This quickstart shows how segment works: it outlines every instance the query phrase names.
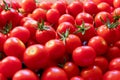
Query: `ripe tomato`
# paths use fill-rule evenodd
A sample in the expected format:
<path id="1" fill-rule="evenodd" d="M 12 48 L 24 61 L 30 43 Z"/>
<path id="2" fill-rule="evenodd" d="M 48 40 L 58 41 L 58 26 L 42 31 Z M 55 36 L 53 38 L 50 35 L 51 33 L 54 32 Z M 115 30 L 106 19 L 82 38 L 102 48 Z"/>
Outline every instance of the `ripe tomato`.
<path id="1" fill-rule="evenodd" d="M 41 77 L 41 80 L 68 80 L 68 79 L 67 75 L 64 70 L 58 67 L 49 67 L 51 68 L 47 68 L 43 73 Z"/>
<path id="2" fill-rule="evenodd" d="M 92 15 L 89 15 L 91 14 L 84 12 L 82 12 L 78 14 L 75 19 L 75 23 L 78 25 L 81 25 L 82 23 L 83 22 L 93 24 L 93 19 Z"/>
<path id="3" fill-rule="evenodd" d="M 12 79 L 13 80 L 39 80 L 38 76 L 32 71 L 28 69 L 23 69 L 18 71 L 14 74 L 14 75 Z"/>
<path id="4" fill-rule="evenodd" d="M 75 76 L 76 76 L 80 75 L 80 71 L 77 65 L 72 62 L 66 62 L 63 67 L 63 68 L 67 75 L 69 79 Z"/>
<path id="5" fill-rule="evenodd" d="M 29 40 L 30 36 L 30 31 L 25 27 L 21 26 L 17 26 L 11 30 L 9 34 L 9 37 L 16 37 L 21 40 L 21 41 L 25 43 Z M 23 35 L 24 35 L 24 36 L 23 37 Z"/>
<path id="6" fill-rule="evenodd" d="M 107 71 L 103 76 L 103 80 L 119 80 L 120 78 L 120 71 L 116 70 L 111 70 L 113 71 Z"/>
<path id="7" fill-rule="evenodd" d="M 81 71 L 81 75 L 84 79 L 85 80 L 102 80 L 102 72 L 100 68 L 96 66 L 94 66 L 86 68 Z"/>
<path id="8" fill-rule="evenodd" d="M 95 36 L 91 38 L 88 42 L 88 46 L 91 46 L 96 52 L 97 56 L 103 55 L 105 52 L 106 54 L 106 52 L 108 48 L 107 42 L 104 40 L 105 39 L 99 36 Z"/>
<path id="9" fill-rule="evenodd" d="M 73 1 L 72 3 L 67 6 L 67 9 L 68 13 L 75 17 L 77 16 L 77 14 L 83 11 L 83 3 L 80 1 Z"/>
<path id="10" fill-rule="evenodd" d="M 43 1 L 39 3 L 38 6 L 40 8 L 45 9 L 43 10 L 48 10 L 52 8 L 50 7 L 54 4 L 52 2 L 48 1 Z"/>
<path id="11" fill-rule="evenodd" d="M 45 48 L 45 49 L 49 55 L 50 60 L 58 60 L 64 57 L 65 53 L 65 46 L 63 42 L 61 40 L 57 39 L 53 39 L 49 40 L 47 43 L 46 41 Z"/>
<path id="12" fill-rule="evenodd" d="M 72 54 L 72 58 L 75 63 L 80 66 L 84 66 L 82 67 L 86 66 L 89 66 L 93 64 L 96 56 L 96 52 L 95 51 L 92 47 L 88 46 L 79 46 L 81 47 L 77 47 L 76 50 L 75 48 Z"/>
<path id="13" fill-rule="evenodd" d="M 70 79 L 71 80 L 85 80 L 80 76 L 75 76 Z"/>
<path id="14" fill-rule="evenodd" d="M 65 14 L 61 15 L 58 21 L 59 25 L 60 24 L 63 22 L 69 22 L 74 25 L 75 21 L 74 23 L 74 17 L 69 14 Z"/>
<path id="15" fill-rule="evenodd" d="M 120 0 L 113 0 L 113 6 L 116 8 L 120 7 Z"/>
<path id="16" fill-rule="evenodd" d="M 3 80 L 7 80 L 7 79 L 1 72 L 0 74 L 0 79 Z"/>
<path id="17" fill-rule="evenodd" d="M 33 44 L 35 45 L 32 45 L 28 47 L 27 48 L 24 53 L 23 60 L 26 66 L 30 69 L 37 70 L 45 67 L 47 63 L 48 58 L 48 54 L 45 50 L 45 47 L 43 45 L 37 44 Z"/>
<path id="18" fill-rule="evenodd" d="M 109 70 L 120 70 L 120 58 L 118 57 L 119 58 L 115 58 L 110 61 L 109 66 Z"/>
<path id="19" fill-rule="evenodd" d="M 25 12 L 28 13 L 32 13 L 33 10 L 36 9 L 36 4 L 35 0 L 22 0 L 21 4 L 21 8 L 24 9 Z"/>
<path id="20" fill-rule="evenodd" d="M 59 11 L 56 9 L 49 9 L 46 14 L 47 21 L 52 24 L 58 23 L 58 18 L 59 20 L 60 15 Z"/>
<path id="21" fill-rule="evenodd" d="M 4 43 L 4 51 L 7 56 L 14 56 L 20 59 L 21 61 L 23 59 L 23 55 L 26 48 L 25 47 L 24 43 L 19 39 L 15 37 L 11 37 L 7 39 Z"/>
<path id="22" fill-rule="evenodd" d="M 1 61 L 0 68 L 0 73 L 2 73 L 5 77 L 9 78 L 13 78 L 12 77 L 18 70 L 22 69 L 22 65 L 21 61 L 17 58 L 12 56 L 8 56 L 6 57 Z"/>

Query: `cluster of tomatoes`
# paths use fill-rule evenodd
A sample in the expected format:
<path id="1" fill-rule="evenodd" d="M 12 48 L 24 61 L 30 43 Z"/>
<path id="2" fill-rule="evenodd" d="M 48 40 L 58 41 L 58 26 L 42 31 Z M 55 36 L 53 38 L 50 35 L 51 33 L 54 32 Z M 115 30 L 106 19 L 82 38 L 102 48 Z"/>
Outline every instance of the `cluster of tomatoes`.
<path id="1" fill-rule="evenodd" d="M 64 0 L 59 0 L 54 3 L 48 2 L 40 2 L 33 0 L 22 0 L 21 4 L 14 0 L 10 1 L 4 0 L 0 5 L 0 80 L 119 80 L 120 78 L 120 0 L 88 0 L 82 1 L 76 0 L 70 3 L 69 3 Z"/>

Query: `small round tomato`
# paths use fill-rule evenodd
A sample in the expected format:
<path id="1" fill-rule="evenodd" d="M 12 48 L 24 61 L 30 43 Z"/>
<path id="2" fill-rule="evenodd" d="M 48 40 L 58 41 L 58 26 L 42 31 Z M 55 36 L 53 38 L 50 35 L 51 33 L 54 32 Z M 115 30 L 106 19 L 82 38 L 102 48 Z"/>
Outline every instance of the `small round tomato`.
<path id="1" fill-rule="evenodd" d="M 80 76 L 75 76 L 70 79 L 71 80 L 85 80 Z"/>
<path id="2" fill-rule="evenodd" d="M 42 45 L 38 44 L 34 44 L 34 45 L 29 46 L 24 52 L 23 60 L 26 66 L 30 69 L 37 70 L 45 67 L 47 63 L 48 58 L 48 54 L 45 50 L 45 47 Z"/>
<path id="3" fill-rule="evenodd" d="M 113 71 L 107 71 L 103 76 L 103 80 L 119 80 L 120 78 L 120 71 L 116 70 L 111 70 Z"/>
<path id="4" fill-rule="evenodd" d="M 14 74 L 14 75 L 12 79 L 13 80 L 39 80 L 38 76 L 32 71 L 28 69 L 23 69 L 18 71 Z"/>
<path id="5" fill-rule="evenodd" d="M 22 69 L 22 65 L 21 61 L 17 58 L 12 56 L 8 56 L 6 57 L 1 61 L 0 68 L 0 73 L 2 73 L 5 77 L 10 78 L 12 78 L 15 73 L 19 70 Z"/>
<path id="6" fill-rule="evenodd" d="M 11 30 L 9 34 L 9 37 L 15 37 L 19 38 L 22 42 L 26 43 L 29 39 L 30 37 L 30 31 L 25 27 L 21 26 L 17 26 Z M 24 35 L 24 36 L 23 37 L 23 35 Z"/>
<path id="7" fill-rule="evenodd" d="M 58 67 L 49 67 L 51 68 L 47 68 L 43 73 L 41 77 L 41 80 L 68 80 L 68 79 L 67 75 L 64 70 Z"/>
<path id="8" fill-rule="evenodd" d="M 66 62 L 63 67 L 63 68 L 67 75 L 69 79 L 75 76 L 76 76 L 80 75 L 80 71 L 78 66 L 72 62 Z"/>
<path id="9" fill-rule="evenodd" d="M 88 46 L 91 46 L 96 52 L 97 56 L 102 55 L 105 53 L 106 53 L 106 52 L 108 48 L 108 46 L 106 42 L 102 37 L 98 36 L 95 36 L 91 38 L 88 42 Z"/>
<path id="10" fill-rule="evenodd" d="M 96 52 L 95 51 L 92 47 L 88 46 L 79 46 L 81 47 L 77 47 L 76 50 L 75 48 L 72 54 L 73 61 L 78 65 L 81 66 L 89 66 L 93 64 L 96 56 Z"/>
<path id="11" fill-rule="evenodd" d="M 60 24 L 63 22 L 69 22 L 74 25 L 75 21 L 74 23 L 74 17 L 69 14 L 65 14 L 61 15 L 58 21 L 59 25 Z"/>
<path id="12" fill-rule="evenodd" d="M 82 23 L 83 22 L 93 24 L 93 19 L 92 15 L 89 15 L 91 14 L 84 12 L 82 12 L 78 14 L 75 19 L 75 23 L 78 25 L 81 25 Z"/>
<path id="13" fill-rule="evenodd" d="M 4 51 L 7 56 L 14 56 L 20 59 L 21 61 L 23 59 L 23 55 L 26 48 L 25 47 L 24 43 L 19 39 L 15 37 L 11 37 L 7 39 L 4 43 Z"/>
<path id="14" fill-rule="evenodd" d="M 48 1 L 43 1 L 39 3 L 38 6 L 40 8 L 45 9 L 43 10 L 48 10 L 52 8 L 50 7 L 54 4 L 52 2 Z"/>
<path id="15" fill-rule="evenodd" d="M 22 0 L 21 4 L 21 8 L 24 9 L 24 10 L 26 13 L 30 13 L 36 8 L 36 4 L 35 0 Z"/>
<path id="16" fill-rule="evenodd" d="M 96 66 L 93 66 L 91 67 L 86 68 L 81 71 L 81 76 L 86 80 L 102 80 L 102 75 L 103 77 L 102 72 L 100 68 Z"/>
<path id="17" fill-rule="evenodd" d="M 53 39 L 49 40 L 47 43 L 46 41 L 45 48 L 45 49 L 49 55 L 49 58 L 52 60 L 58 60 L 64 57 L 65 53 L 65 47 L 64 43 L 60 40 L 56 39 Z"/>
<path id="18" fill-rule="evenodd" d="M 120 0 L 113 0 L 113 6 L 116 8 L 120 7 Z"/>
<path id="19" fill-rule="evenodd" d="M 59 11 L 56 9 L 49 9 L 46 14 L 46 17 L 48 22 L 53 24 L 58 23 L 58 18 L 59 20 L 60 15 Z"/>

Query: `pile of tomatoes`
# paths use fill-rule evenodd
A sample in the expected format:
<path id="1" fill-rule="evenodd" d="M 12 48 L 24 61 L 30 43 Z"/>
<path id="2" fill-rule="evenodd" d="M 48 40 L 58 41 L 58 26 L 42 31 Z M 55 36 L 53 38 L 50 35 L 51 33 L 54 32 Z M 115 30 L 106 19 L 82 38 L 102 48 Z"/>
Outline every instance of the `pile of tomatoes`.
<path id="1" fill-rule="evenodd" d="M 1 0 L 4 1 L 0 5 L 0 80 L 119 80 L 120 78 L 120 0 L 84 0 L 82 1 L 76 0 L 70 3 L 64 0 L 59 0 L 54 3 L 50 2 L 41 2 L 33 0 L 22 0 L 21 4 L 14 0 L 8 1 L 10 0 Z"/>

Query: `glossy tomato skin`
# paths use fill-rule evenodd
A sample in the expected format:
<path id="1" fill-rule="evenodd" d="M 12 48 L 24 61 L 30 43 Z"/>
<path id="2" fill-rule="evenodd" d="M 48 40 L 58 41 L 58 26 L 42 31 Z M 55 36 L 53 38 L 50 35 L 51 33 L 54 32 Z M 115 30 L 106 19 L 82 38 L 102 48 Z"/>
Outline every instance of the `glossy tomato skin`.
<path id="1" fill-rule="evenodd" d="M 105 54 L 107 51 L 108 47 L 107 42 L 104 40 L 105 39 L 99 36 L 95 36 L 91 38 L 88 42 L 88 46 L 91 46 L 96 52 L 97 56 L 99 56 Z"/>
<path id="2" fill-rule="evenodd" d="M 45 50 L 45 47 L 43 45 L 39 44 L 35 44 L 30 46 L 25 50 L 23 58 L 23 60 L 26 66 L 30 69 L 35 70 L 42 69 L 46 66 L 48 58 L 48 54 Z"/>
<path id="3" fill-rule="evenodd" d="M 75 23 L 78 25 L 81 25 L 83 21 L 86 23 L 94 24 L 93 23 L 93 19 L 92 15 L 89 15 L 91 14 L 84 12 L 82 12 L 78 14 L 75 19 Z"/>
<path id="4" fill-rule="evenodd" d="M 80 76 L 75 76 L 70 79 L 71 80 L 85 80 Z"/>
<path id="5" fill-rule="evenodd" d="M 88 46 L 79 46 L 81 47 L 77 47 L 76 50 L 75 48 L 72 54 L 72 58 L 75 63 L 80 66 L 84 66 L 82 67 L 86 66 L 89 66 L 93 64 L 96 56 L 96 52 L 95 51 L 92 47 Z"/>
<path id="6" fill-rule="evenodd" d="M 78 65 L 77 65 L 72 62 L 66 62 L 63 67 L 63 68 L 67 75 L 69 79 L 75 76 L 79 76 L 80 75 L 80 71 Z"/>
<path id="7" fill-rule="evenodd" d="M 116 8 L 120 7 L 120 0 L 113 0 L 113 6 Z"/>
<path id="8" fill-rule="evenodd" d="M 85 79 L 83 80 L 102 80 L 102 72 L 100 68 L 96 66 L 91 66 L 93 67 L 89 67 L 85 69 L 84 68 L 81 72 L 81 76 Z"/>
<path id="9" fill-rule="evenodd" d="M 103 76 L 103 80 L 119 80 L 120 78 L 120 71 L 116 70 L 111 70 L 113 71 L 107 71 Z"/>
<path id="10" fill-rule="evenodd" d="M 14 74 L 14 75 L 12 79 L 13 80 L 39 80 L 38 76 L 32 71 L 28 69 L 23 69 L 18 71 Z"/>
<path id="11" fill-rule="evenodd" d="M 51 68 L 47 68 L 43 73 L 41 77 L 41 80 L 68 80 L 67 74 L 66 74 L 64 70 L 58 67 L 49 67 Z M 49 74 L 50 73 L 52 74 Z"/>
<path id="12" fill-rule="evenodd" d="M 23 55 L 26 48 L 25 47 L 24 43 L 19 39 L 15 37 L 11 37 L 7 39 L 4 43 L 4 51 L 7 56 L 14 56 L 20 59 L 21 60 L 23 60 Z"/>
<path id="13" fill-rule="evenodd" d="M 46 41 L 45 48 L 45 49 L 49 55 L 50 60 L 58 60 L 64 57 L 65 53 L 65 46 L 63 42 L 61 40 L 57 39 L 53 39 L 49 40 L 47 43 Z"/>
<path id="14" fill-rule="evenodd" d="M 15 37 L 19 38 L 22 42 L 26 43 L 29 39 L 30 37 L 30 31 L 25 27 L 21 26 L 17 26 L 11 30 L 9 34 L 9 37 Z M 24 35 L 24 36 L 23 37 L 23 35 Z"/>
<path id="15" fill-rule="evenodd" d="M 27 13 L 31 13 L 36 7 L 36 4 L 34 0 L 22 0 L 21 4 L 21 8 Z"/>
<path id="16" fill-rule="evenodd" d="M 2 73 L 5 77 L 10 78 L 12 78 L 15 73 L 19 70 L 22 69 L 22 65 L 21 61 L 17 58 L 12 56 L 8 56 L 4 58 L 1 62 L 0 69 L 0 73 Z"/>

